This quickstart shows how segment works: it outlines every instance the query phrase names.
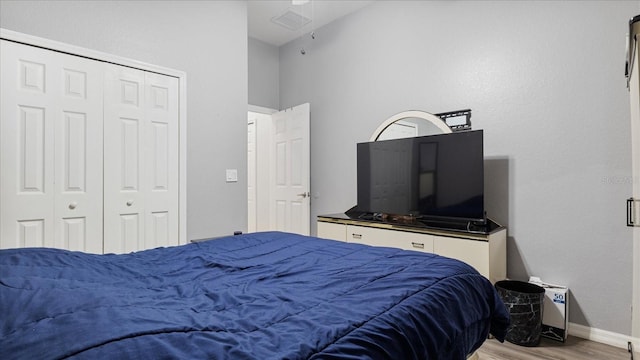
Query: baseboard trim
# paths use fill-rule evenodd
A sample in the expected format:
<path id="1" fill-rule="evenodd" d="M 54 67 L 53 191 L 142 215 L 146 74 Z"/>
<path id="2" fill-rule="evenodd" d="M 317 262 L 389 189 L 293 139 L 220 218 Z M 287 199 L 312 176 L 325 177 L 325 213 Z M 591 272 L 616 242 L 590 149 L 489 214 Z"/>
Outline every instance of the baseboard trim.
<path id="1" fill-rule="evenodd" d="M 628 342 L 632 342 L 636 354 L 640 352 L 640 338 L 635 338 L 631 336 L 621 334 L 609 331 L 593 328 L 578 324 L 573 323 L 569 323 L 569 335 L 570 335 L 597 342 L 613 346 L 615 347 L 627 349 L 628 347 Z"/>

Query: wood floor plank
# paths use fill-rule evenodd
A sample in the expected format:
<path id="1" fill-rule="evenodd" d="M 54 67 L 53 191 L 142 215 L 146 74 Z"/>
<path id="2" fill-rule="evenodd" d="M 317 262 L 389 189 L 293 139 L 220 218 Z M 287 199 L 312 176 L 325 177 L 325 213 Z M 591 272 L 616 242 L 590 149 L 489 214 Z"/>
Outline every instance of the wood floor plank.
<path id="1" fill-rule="evenodd" d="M 629 360 L 631 357 L 627 350 L 575 337 L 569 336 L 566 344 L 543 338 L 539 346 L 533 347 L 526 347 L 512 344 L 508 342 L 501 343 L 494 339 L 488 339 L 478 351 L 479 360 L 591 360 Z"/>

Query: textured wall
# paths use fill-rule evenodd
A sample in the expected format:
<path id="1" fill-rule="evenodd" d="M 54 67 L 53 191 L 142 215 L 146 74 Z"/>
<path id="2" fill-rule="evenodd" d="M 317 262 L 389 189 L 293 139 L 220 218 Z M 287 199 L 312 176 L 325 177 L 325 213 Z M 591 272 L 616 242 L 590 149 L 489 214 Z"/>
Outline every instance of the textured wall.
<path id="1" fill-rule="evenodd" d="M 248 100 L 250 105 L 259 106 L 272 109 L 279 109 L 279 48 L 256 39 L 248 38 L 248 79 L 249 83 L 248 90 Z"/>
<path id="2" fill-rule="evenodd" d="M 471 107 L 473 127 L 485 130 L 486 204 L 489 216 L 508 227 L 508 276 L 522 281 L 535 274 L 545 281 L 568 285 L 571 289 L 571 322 L 629 335 L 632 279 L 632 232 L 625 225 L 625 200 L 631 193 L 629 98 L 624 76 L 625 42 L 629 19 L 640 10 L 637 1 L 407 1 L 378 1 L 356 13 L 316 30 L 316 40 L 307 36 L 280 48 L 280 109 L 310 101 L 312 112 L 312 215 L 341 212 L 356 204 L 356 142 L 367 141 L 378 125 L 393 114 L 412 109 L 435 113 Z M 300 47 L 306 48 L 306 55 L 300 55 Z"/>

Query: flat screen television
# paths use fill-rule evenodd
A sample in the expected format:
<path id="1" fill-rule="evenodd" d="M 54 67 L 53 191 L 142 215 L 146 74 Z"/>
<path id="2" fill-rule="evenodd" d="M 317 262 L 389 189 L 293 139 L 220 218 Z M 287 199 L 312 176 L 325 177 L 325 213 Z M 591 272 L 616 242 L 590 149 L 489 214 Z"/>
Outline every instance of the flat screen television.
<path id="1" fill-rule="evenodd" d="M 410 216 L 425 221 L 438 221 L 471 222 L 476 225 L 486 224 L 486 217 L 484 207 L 484 175 L 483 130 L 475 130 L 417 137 L 361 143 L 357 143 L 357 212 L 363 214 L 388 214 Z"/>

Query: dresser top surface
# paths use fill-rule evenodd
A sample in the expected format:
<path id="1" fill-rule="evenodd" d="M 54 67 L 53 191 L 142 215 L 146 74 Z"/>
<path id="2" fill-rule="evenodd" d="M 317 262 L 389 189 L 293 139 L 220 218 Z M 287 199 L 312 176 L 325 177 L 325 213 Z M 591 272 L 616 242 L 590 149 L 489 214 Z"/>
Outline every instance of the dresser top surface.
<path id="1" fill-rule="evenodd" d="M 362 226 L 395 230 L 409 232 L 413 232 L 452 237 L 459 237 L 486 241 L 490 235 L 502 231 L 506 231 L 506 228 L 488 219 L 488 225 L 483 228 L 460 224 L 454 224 L 420 223 L 417 222 L 409 223 L 401 221 L 387 221 L 371 219 L 364 219 L 351 217 L 344 213 L 338 213 L 336 214 L 317 215 L 317 220 L 320 222 Z"/>

